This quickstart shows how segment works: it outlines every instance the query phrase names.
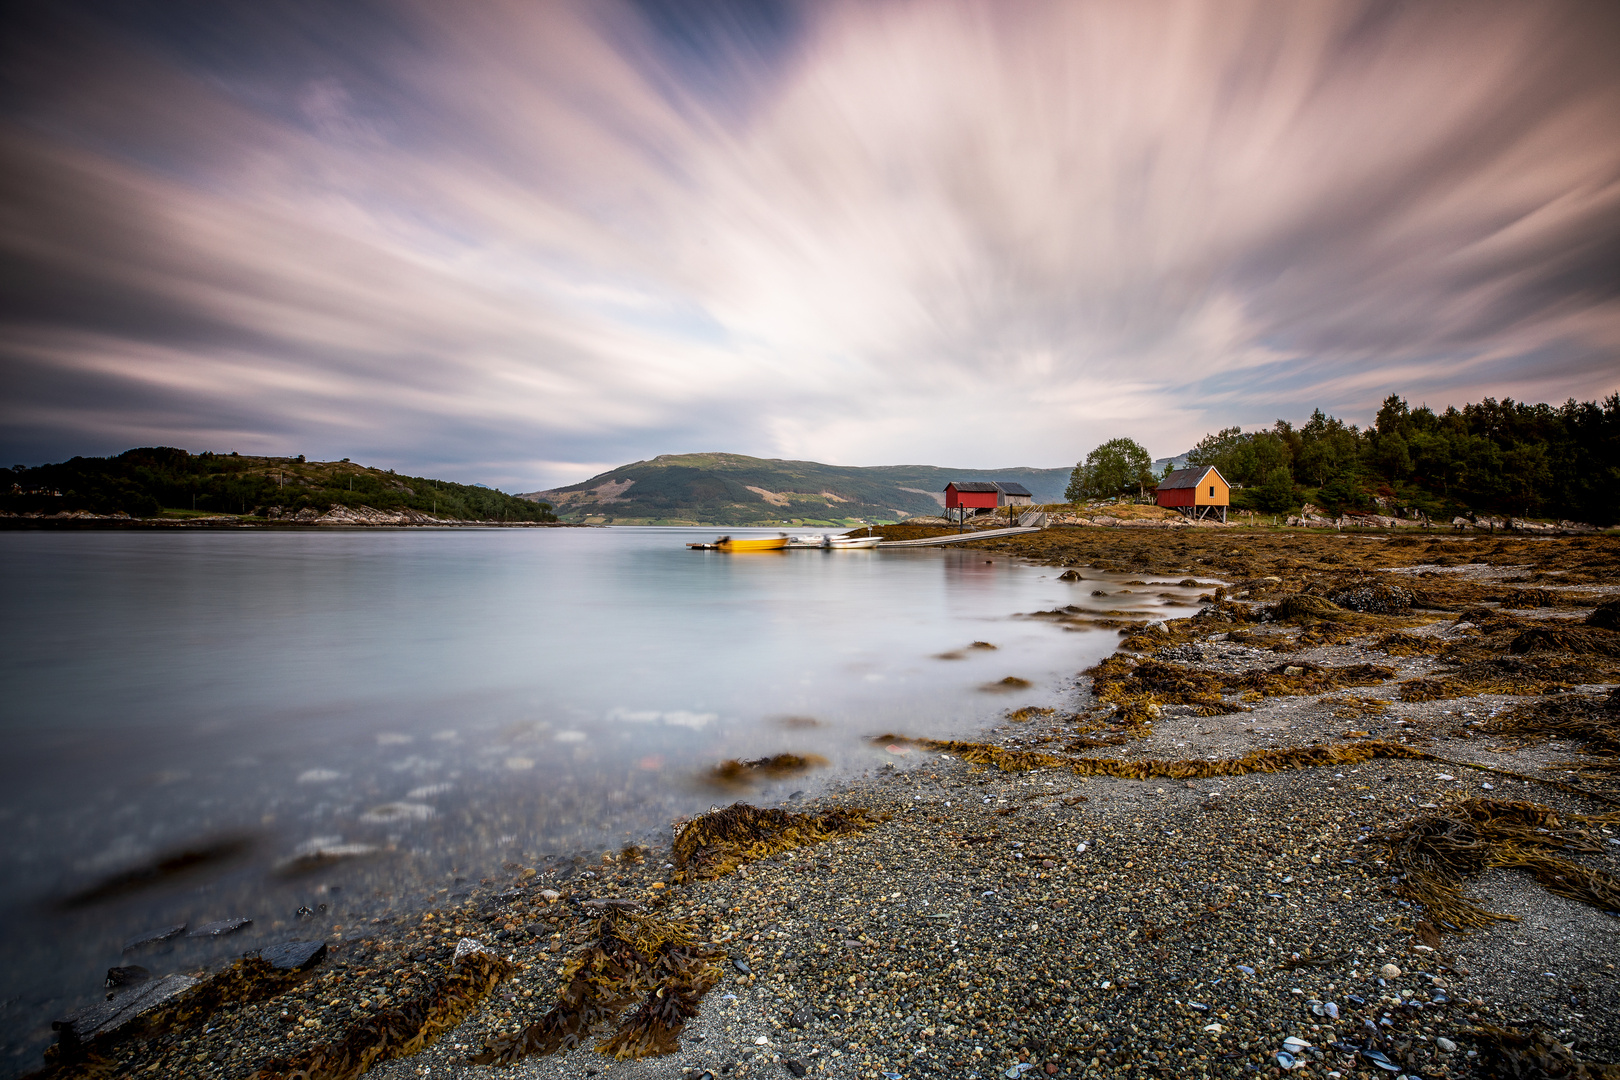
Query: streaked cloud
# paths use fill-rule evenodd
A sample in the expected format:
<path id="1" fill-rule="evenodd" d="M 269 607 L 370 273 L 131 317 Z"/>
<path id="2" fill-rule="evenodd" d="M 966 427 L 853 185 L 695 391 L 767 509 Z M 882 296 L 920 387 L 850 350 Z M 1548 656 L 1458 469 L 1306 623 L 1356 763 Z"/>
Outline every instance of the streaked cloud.
<path id="1" fill-rule="evenodd" d="M 1620 390 L 1620 19 L 1605 5 L 925 2 L 659 5 L 482 3 L 318 10 L 296 5 L 71 5 L 12 24 L 4 54 L 0 242 L 8 284 L 0 309 L 4 447 L 19 462 L 118 450 L 137 442 L 352 458 L 525 489 L 580 479 L 603 464 L 703 448 L 846 463 L 1061 464 L 1119 433 L 1174 453 L 1213 427 L 1326 409 L 1364 419 L 1392 389 L 1435 404 L 1493 394 L 1559 400 Z"/>

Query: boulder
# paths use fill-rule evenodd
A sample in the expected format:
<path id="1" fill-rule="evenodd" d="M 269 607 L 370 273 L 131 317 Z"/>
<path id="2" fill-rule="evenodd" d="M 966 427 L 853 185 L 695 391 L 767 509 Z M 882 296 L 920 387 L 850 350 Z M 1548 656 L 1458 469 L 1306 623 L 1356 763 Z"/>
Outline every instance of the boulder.
<path id="1" fill-rule="evenodd" d="M 1380 614 L 1400 614 L 1410 610 L 1415 600 L 1415 595 L 1411 590 L 1381 582 L 1373 582 L 1351 586 L 1331 593 L 1328 598 L 1340 607 L 1356 612 Z"/>

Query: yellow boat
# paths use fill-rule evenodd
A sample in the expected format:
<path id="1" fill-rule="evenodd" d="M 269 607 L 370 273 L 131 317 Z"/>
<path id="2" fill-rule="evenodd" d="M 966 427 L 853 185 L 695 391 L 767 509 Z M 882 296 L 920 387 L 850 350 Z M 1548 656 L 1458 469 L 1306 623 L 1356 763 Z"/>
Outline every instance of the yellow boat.
<path id="1" fill-rule="evenodd" d="M 786 547 L 790 539 L 784 534 L 777 537 L 750 538 L 734 539 L 730 537 L 721 537 L 717 542 L 718 550 L 735 553 L 783 550 Z"/>

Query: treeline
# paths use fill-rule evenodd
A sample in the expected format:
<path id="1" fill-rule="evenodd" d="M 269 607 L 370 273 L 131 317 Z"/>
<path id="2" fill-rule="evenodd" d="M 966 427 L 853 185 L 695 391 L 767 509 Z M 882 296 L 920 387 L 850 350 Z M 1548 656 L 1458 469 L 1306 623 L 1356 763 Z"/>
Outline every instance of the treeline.
<path id="1" fill-rule="evenodd" d="M 291 514 L 308 507 L 323 513 L 334 505 L 396 511 L 407 508 L 461 521 L 556 521 L 549 504 L 520 499 L 489 488 L 417 477 L 405 477 L 347 462 L 306 462 L 304 458 L 269 458 L 205 452 L 197 455 L 172 447 L 135 448 L 112 458 L 77 457 L 62 463 L 9 469 L 9 484 L 0 484 L 0 511 L 15 513 L 51 513 L 82 510 L 100 514 L 126 513 L 133 517 L 155 517 L 172 510 L 262 516 L 273 506 Z"/>
<path id="2" fill-rule="evenodd" d="M 1567 401 L 1559 406 L 1490 399 L 1437 413 L 1424 405 L 1413 410 L 1398 394 L 1386 397 L 1373 425 L 1363 430 L 1317 411 L 1299 428 L 1280 419 L 1269 429 L 1246 433 L 1235 426 L 1205 437 L 1189 455 L 1189 465 L 1215 465 L 1234 487 L 1233 506 L 1281 513 L 1310 501 L 1334 513 L 1375 508 L 1422 512 L 1439 519 L 1470 510 L 1530 517 L 1565 518 L 1609 526 L 1620 519 L 1620 393 L 1598 402 Z"/>

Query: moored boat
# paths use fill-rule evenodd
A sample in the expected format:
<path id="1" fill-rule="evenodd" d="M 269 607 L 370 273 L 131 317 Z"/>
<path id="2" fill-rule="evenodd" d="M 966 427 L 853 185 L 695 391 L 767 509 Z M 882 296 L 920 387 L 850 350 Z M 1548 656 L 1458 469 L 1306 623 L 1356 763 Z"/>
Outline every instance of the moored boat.
<path id="1" fill-rule="evenodd" d="M 734 539 L 728 536 L 720 537 L 716 544 L 719 550 L 734 553 L 772 551 L 784 549 L 788 543 L 788 537 L 784 534 L 775 537 L 766 537 Z"/>
<path id="2" fill-rule="evenodd" d="M 828 539 L 827 546 L 832 549 L 842 550 L 876 548 L 882 541 L 882 536 L 874 535 L 872 536 L 857 536 L 833 537 Z"/>

